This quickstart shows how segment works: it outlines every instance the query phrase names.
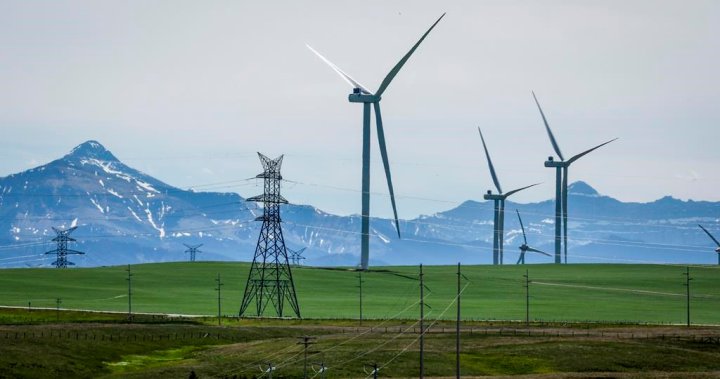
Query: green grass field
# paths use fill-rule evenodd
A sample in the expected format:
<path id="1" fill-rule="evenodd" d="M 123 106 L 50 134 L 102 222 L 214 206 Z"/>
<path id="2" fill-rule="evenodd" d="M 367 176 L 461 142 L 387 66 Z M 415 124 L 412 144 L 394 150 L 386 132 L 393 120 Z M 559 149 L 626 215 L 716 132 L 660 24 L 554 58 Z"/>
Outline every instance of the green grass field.
<path id="1" fill-rule="evenodd" d="M 367 364 L 376 363 L 381 369 L 381 377 L 417 377 L 419 364 L 418 330 L 411 325 L 393 327 L 389 330 L 335 326 L 336 320 L 317 321 L 312 325 L 298 326 L 288 321 L 273 320 L 285 326 L 269 326 L 267 320 L 244 320 L 244 327 L 221 327 L 187 323 L 56 323 L 37 325 L 0 325 L 0 377 L 25 378 L 52 377 L 75 378 L 185 378 L 192 370 L 201 378 L 260 378 L 261 370 L 270 361 L 277 370 L 273 376 L 279 378 L 303 378 L 304 351 L 299 338 L 306 335 L 314 337 L 308 349 L 308 363 L 316 368 L 321 361 L 330 368 L 329 378 L 367 378 Z M 510 329 L 472 323 L 481 328 L 472 332 L 465 325 L 461 343 L 461 369 L 463 377 L 521 375 L 525 378 L 543 377 L 564 378 L 612 377 L 633 378 L 711 378 L 720 376 L 720 335 L 717 327 L 643 326 L 606 326 L 590 329 L 580 327 L 560 328 L 556 326 Z M 455 340 L 452 331 L 444 333 L 437 329 L 425 336 L 425 366 L 427 377 L 450 377 L 455 371 Z M 704 341 L 697 336 L 713 336 L 715 342 Z"/>
<path id="2" fill-rule="evenodd" d="M 530 319 L 541 321 L 591 321 L 653 323 L 684 323 L 686 319 L 685 267 L 653 265 L 509 265 L 505 266 L 464 266 L 462 306 L 463 318 L 470 320 L 523 320 L 525 316 L 525 292 L 523 276 L 527 268 L 530 278 Z M 216 275 L 220 273 L 222 280 L 223 315 L 237 315 L 249 267 L 246 263 L 197 262 L 132 265 L 132 311 L 179 314 L 212 315 L 217 313 Z M 113 311 L 128 311 L 126 266 L 93 268 L 57 269 L 7 269 L 0 271 L 0 305 L 28 307 L 55 307 L 57 298 L 62 299 L 61 308 Z M 358 274 L 353 271 L 302 267 L 293 269 L 294 276 L 303 318 L 353 319 L 358 317 Z M 419 283 L 417 279 L 418 267 L 384 267 L 374 272 L 363 273 L 363 316 L 368 319 L 402 318 L 412 319 L 418 316 Z M 717 266 L 691 266 L 691 321 L 696 324 L 720 324 L 720 272 Z M 456 295 L 456 266 L 425 266 L 427 318 L 455 318 L 453 302 Z"/>

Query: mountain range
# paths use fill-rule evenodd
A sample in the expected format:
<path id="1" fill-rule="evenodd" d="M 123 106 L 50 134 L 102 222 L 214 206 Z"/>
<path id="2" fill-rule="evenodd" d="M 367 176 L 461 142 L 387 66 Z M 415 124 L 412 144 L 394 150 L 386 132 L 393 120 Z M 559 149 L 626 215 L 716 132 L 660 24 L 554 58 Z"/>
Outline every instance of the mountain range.
<path id="1" fill-rule="evenodd" d="M 48 265 L 55 257 L 43 253 L 55 249 L 53 228 L 79 227 L 70 236 L 78 240 L 69 247 L 87 253 L 68 257 L 79 266 L 92 266 L 187 260 L 184 244 L 203 244 L 198 260 L 252 260 L 260 224 L 254 220 L 263 210 L 235 193 L 202 192 L 177 188 L 127 166 L 96 141 L 88 141 L 79 145 L 62 158 L 26 171 L 0 178 L 0 267 Z M 713 244 L 697 226 L 700 222 L 713 231 L 720 229 L 720 202 L 687 201 L 666 197 L 647 203 L 626 203 L 600 194 L 585 182 L 574 182 L 569 188 L 569 262 L 672 263 L 718 263 Z M 375 218 L 371 219 L 371 265 L 448 264 L 487 264 L 492 262 L 492 202 L 469 200 L 450 210 L 401 222 L 402 239 L 398 239 L 394 224 L 390 219 Z M 359 260 L 359 215 L 336 216 L 309 205 L 282 205 L 284 237 L 288 247 L 295 250 L 305 247 L 306 264 L 325 266 L 355 266 Z M 549 253 L 553 252 L 554 204 L 553 199 L 535 203 L 521 204 L 508 201 L 506 205 L 505 246 L 505 264 L 515 264 L 522 235 L 514 210 L 518 209 L 522 215 L 530 245 Z M 527 255 L 527 263 L 550 263 L 553 259 L 540 255 Z"/>

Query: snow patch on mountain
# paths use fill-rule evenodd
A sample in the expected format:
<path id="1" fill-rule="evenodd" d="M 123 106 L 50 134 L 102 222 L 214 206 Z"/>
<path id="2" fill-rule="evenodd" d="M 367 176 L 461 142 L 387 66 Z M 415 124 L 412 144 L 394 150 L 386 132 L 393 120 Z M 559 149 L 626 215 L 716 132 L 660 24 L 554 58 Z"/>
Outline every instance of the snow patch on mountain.
<path id="1" fill-rule="evenodd" d="M 105 213 L 105 211 L 101 205 L 97 202 L 95 198 L 90 198 L 91 203 L 103 214 Z"/>

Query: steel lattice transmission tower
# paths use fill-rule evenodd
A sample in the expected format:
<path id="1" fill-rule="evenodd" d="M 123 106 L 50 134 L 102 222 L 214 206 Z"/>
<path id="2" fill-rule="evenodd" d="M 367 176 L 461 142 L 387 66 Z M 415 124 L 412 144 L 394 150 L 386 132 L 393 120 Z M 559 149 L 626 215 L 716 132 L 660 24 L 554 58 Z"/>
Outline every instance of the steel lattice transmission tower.
<path id="1" fill-rule="evenodd" d="M 51 228 L 57 233 L 57 236 L 51 240 L 57 243 L 57 249 L 46 252 L 45 254 L 57 254 L 57 259 L 51 264 L 59 268 L 67 268 L 68 265 L 75 265 L 75 264 L 67 260 L 67 254 L 73 254 L 84 255 L 85 253 L 68 248 L 68 242 L 75 242 L 76 240 L 68 235 L 78 227 L 75 226 L 65 230 L 61 230 L 54 227 Z"/>
<path id="2" fill-rule="evenodd" d="M 306 249 L 306 247 L 304 247 L 300 249 L 296 251 L 295 251 L 289 248 L 286 249 L 290 252 L 290 259 L 293 265 L 294 266 L 298 267 L 301 265 L 301 261 L 307 258 L 302 255 L 302 254 Z"/>
<path id="3" fill-rule="evenodd" d="M 271 159 L 258 152 L 264 171 L 255 177 L 264 179 L 264 195 L 248 198 L 247 201 L 262 202 L 264 206 L 263 215 L 255 219 L 263 222 L 258 240 L 254 257 L 250 270 L 239 314 L 243 316 L 252 302 L 255 301 L 257 317 L 263 315 L 268 304 L 272 303 L 277 317 L 285 317 L 284 306 L 288 302 L 297 318 L 301 317 L 294 284 L 289 263 L 281 226 L 280 205 L 289 203 L 280 194 L 280 186 L 282 179 L 280 172 L 283 156 Z"/>
<path id="4" fill-rule="evenodd" d="M 188 248 L 185 252 L 190 254 L 190 262 L 195 262 L 196 258 L 196 253 L 201 252 L 203 252 L 198 249 L 204 244 L 194 245 L 182 244 Z"/>

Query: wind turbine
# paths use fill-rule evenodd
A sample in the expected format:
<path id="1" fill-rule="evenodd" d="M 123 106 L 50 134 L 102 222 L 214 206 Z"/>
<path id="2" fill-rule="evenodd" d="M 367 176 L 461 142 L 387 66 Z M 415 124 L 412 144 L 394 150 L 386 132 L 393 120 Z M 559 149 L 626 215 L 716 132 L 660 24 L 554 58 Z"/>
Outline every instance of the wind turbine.
<path id="1" fill-rule="evenodd" d="M 492 190 L 488 190 L 486 194 L 483 196 L 485 200 L 494 200 L 493 255 L 493 265 L 503 264 L 503 247 L 504 225 L 504 207 L 506 198 L 513 194 L 528 188 L 538 185 L 539 183 L 533 184 L 528 186 L 513 190 L 504 194 L 503 193 L 493 165 L 482 133 L 478 126 L 479 132 L 487 160 L 490 173 L 498 193 L 493 195 Z"/>
<path id="2" fill-rule="evenodd" d="M 718 253 L 718 265 L 720 265 L 720 242 L 706 229 L 701 225 L 697 225 L 716 243 L 717 247 L 715 250 L 716 253 Z"/>
<path id="3" fill-rule="evenodd" d="M 549 138 L 554 150 L 561 161 L 555 161 L 551 155 L 545 163 L 545 167 L 554 167 L 556 170 L 556 188 L 555 219 L 555 264 L 561 264 L 561 250 L 560 245 L 564 245 L 564 252 L 565 262 L 567 265 L 567 208 L 568 168 L 574 162 L 585 155 L 611 142 L 617 140 L 617 138 L 612 139 L 573 156 L 569 159 L 565 160 L 561 152 L 557 142 L 550 128 L 546 118 L 533 91 L 532 93 L 533 97 L 543 120 Z M 561 221 L 563 229 L 562 233 L 563 237 L 561 240 Z"/>
<path id="4" fill-rule="evenodd" d="M 531 247 L 527 245 L 526 234 L 524 228 L 523 223 L 518 210 L 516 208 L 517 215 L 521 226 L 523 237 L 524 242 L 519 248 L 521 252 L 518 260 L 516 264 L 525 264 L 525 253 L 529 251 L 530 252 L 534 252 L 542 254 L 547 256 L 552 257 L 551 255 L 547 253 Z"/>
<path id="5" fill-rule="evenodd" d="M 377 130 L 377 136 L 389 191 L 393 211 L 396 230 L 400 239 L 400 231 L 386 145 L 379 103 L 382 95 L 396 75 L 422 42 L 443 17 L 444 13 L 422 36 L 417 42 L 390 71 L 381 83 L 377 91 L 373 93 L 351 77 L 310 46 L 308 48 L 327 64 L 349 84 L 353 87 L 353 92 L 347 97 L 351 103 L 363 103 L 363 133 L 362 162 L 362 192 L 361 229 L 361 260 L 360 267 L 363 271 L 368 269 L 369 257 L 369 221 L 370 199 L 370 127 L 371 119 L 370 108 L 373 104 Z"/>

